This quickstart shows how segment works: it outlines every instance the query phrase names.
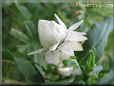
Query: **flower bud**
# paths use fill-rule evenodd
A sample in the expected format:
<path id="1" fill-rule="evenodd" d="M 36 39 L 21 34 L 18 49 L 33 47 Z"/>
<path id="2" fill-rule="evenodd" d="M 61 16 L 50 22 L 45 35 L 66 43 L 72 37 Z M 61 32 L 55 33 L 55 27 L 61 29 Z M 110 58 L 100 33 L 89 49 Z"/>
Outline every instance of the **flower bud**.
<path id="1" fill-rule="evenodd" d="M 67 33 L 65 28 L 58 24 L 54 21 L 43 20 L 39 20 L 38 27 L 38 31 L 39 37 L 41 44 L 43 47 L 48 49 L 50 47 L 58 42 L 62 42 L 65 38 L 67 34 Z"/>
<path id="2" fill-rule="evenodd" d="M 73 67 L 63 67 L 63 64 L 60 64 L 58 68 L 58 72 L 63 76 L 70 76 L 71 75 L 73 71 Z"/>

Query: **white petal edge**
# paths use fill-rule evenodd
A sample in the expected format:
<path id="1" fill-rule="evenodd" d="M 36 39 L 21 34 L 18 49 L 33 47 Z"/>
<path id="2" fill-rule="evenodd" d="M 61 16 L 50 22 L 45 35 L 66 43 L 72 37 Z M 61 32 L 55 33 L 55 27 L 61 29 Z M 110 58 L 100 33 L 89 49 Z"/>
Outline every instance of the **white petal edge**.
<path id="1" fill-rule="evenodd" d="M 50 47 L 49 50 L 52 51 L 56 50 L 56 49 L 60 43 L 61 42 L 57 42 L 57 43 Z"/>
<path id="2" fill-rule="evenodd" d="M 73 71 L 73 67 L 60 67 L 59 66 L 58 71 L 62 76 L 70 76 L 71 75 Z"/>
<path id="3" fill-rule="evenodd" d="M 76 29 L 82 24 L 84 20 L 82 20 L 78 22 L 69 27 L 68 30 L 72 30 L 72 31 Z"/>
<path id="4" fill-rule="evenodd" d="M 63 26 L 66 30 L 66 26 L 60 18 L 58 17 L 56 13 L 54 15 L 61 26 Z"/>

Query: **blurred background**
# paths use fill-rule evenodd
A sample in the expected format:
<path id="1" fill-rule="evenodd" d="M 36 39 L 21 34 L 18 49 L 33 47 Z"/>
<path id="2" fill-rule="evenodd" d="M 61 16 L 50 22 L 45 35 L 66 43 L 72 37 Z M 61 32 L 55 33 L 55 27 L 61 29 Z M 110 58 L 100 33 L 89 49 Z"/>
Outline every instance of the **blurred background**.
<path id="1" fill-rule="evenodd" d="M 15 2 L 8 0 L 4 0 L 2 4 L 2 47 L 3 45 L 2 52 L 3 56 L 2 57 L 3 71 L 2 75 L 3 83 L 11 83 L 9 82 L 15 83 L 19 83 L 24 82 L 24 78 L 20 71 L 18 70 L 14 60 L 10 54 L 8 52 L 10 51 L 15 54 L 18 54 L 17 51 L 25 54 L 25 55 L 29 52 L 35 49 L 37 49 L 41 47 L 39 40 L 37 31 L 38 21 L 40 19 L 55 20 L 54 13 L 57 13 L 58 15 L 64 22 L 67 26 L 68 27 L 74 23 L 82 19 L 84 19 L 84 22 L 79 29 L 76 30 L 86 32 L 92 27 L 93 23 L 94 24 L 101 21 L 102 22 L 108 17 L 113 16 L 113 7 L 108 6 L 104 7 L 94 7 L 90 6 L 90 7 L 77 6 L 76 3 L 76 2 L 52 2 L 40 2 L 30 1 L 23 3 L 19 2 Z M 113 52 L 114 48 L 113 45 L 114 29 L 110 34 L 109 39 L 108 37 L 108 42 L 103 55 L 101 59 L 98 61 L 101 63 L 105 66 L 107 70 L 114 67 L 114 57 Z M 114 84 L 113 78 L 113 79 L 109 82 Z M 114 76 L 109 75 L 108 77 L 112 77 Z M 111 64 L 109 65 L 107 67 L 107 64 Z"/>

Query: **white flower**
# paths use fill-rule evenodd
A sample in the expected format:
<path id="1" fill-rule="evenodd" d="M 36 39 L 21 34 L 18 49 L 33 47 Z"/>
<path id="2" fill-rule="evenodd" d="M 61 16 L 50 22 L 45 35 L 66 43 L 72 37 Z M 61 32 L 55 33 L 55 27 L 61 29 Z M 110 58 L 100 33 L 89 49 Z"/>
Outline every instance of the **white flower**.
<path id="1" fill-rule="evenodd" d="M 56 23 L 56 22 L 52 20 L 53 21 L 43 20 L 39 20 L 38 27 L 38 31 L 39 37 L 41 44 L 43 47 L 43 48 L 32 52 L 27 55 L 29 55 L 42 52 L 43 51 L 45 51 L 45 59 L 48 65 L 49 64 L 54 64 L 58 66 L 58 71 L 61 75 L 66 76 L 68 76 L 72 74 L 75 75 L 79 75 L 81 74 L 81 70 L 79 65 L 77 61 L 75 60 L 77 65 L 76 67 L 70 66 L 72 67 L 64 67 L 63 63 L 61 62 L 66 59 L 70 59 L 70 56 L 75 56 L 74 53 L 74 51 L 83 51 L 83 48 L 80 42 L 82 42 L 88 39 L 87 38 L 87 37 L 83 35 L 86 35 L 86 33 L 74 31 L 76 29 L 83 23 L 83 20 L 82 20 L 79 22 L 74 24 L 67 29 L 66 25 L 65 25 L 59 17 L 55 14 L 55 16 L 58 21 L 58 23 Z"/>
<path id="2" fill-rule="evenodd" d="M 71 57 L 69 56 L 74 56 L 74 51 L 82 51 L 83 49 L 81 44 L 77 42 L 73 41 L 69 42 L 66 41 L 62 43 L 58 48 L 58 49 L 53 51 L 53 52 L 49 50 L 47 51 L 45 55 L 45 60 L 46 58 L 47 63 L 58 65 L 60 61 L 61 62 L 63 60 L 68 59 Z"/>
<path id="3" fill-rule="evenodd" d="M 79 22 L 74 24 L 67 29 L 66 25 L 65 25 L 59 17 L 55 14 L 55 16 L 58 21 L 58 23 L 56 23 L 56 22 L 52 20 L 53 21 L 43 20 L 39 20 L 38 27 L 38 32 L 41 44 L 43 47 L 43 49 L 35 50 L 35 51 L 29 53 L 28 55 L 31 55 L 36 53 L 40 53 L 42 51 L 40 50 L 44 50 L 51 49 L 49 50 L 53 51 L 57 48 L 60 43 L 61 45 L 61 42 L 66 41 L 75 41 L 79 42 L 87 40 L 87 37 L 83 36 L 87 34 L 85 33 L 73 31 L 74 30 L 78 28 L 83 22 L 83 20 L 82 20 Z"/>

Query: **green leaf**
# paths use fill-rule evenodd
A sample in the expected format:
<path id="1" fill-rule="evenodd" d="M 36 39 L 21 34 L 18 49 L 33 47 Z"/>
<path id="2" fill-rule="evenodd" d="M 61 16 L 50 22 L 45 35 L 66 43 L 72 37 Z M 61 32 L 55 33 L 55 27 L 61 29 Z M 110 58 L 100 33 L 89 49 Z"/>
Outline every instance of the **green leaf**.
<path id="1" fill-rule="evenodd" d="M 17 39 L 25 43 L 28 43 L 29 39 L 24 33 L 14 28 L 12 28 L 10 32 L 11 36 L 12 35 Z"/>
<path id="2" fill-rule="evenodd" d="M 75 56 L 70 56 L 70 59 L 77 59 L 77 57 Z"/>
<path id="3" fill-rule="evenodd" d="M 32 76 L 36 74 L 36 72 L 34 68 L 31 63 L 24 58 L 22 57 L 17 57 L 15 56 L 10 52 L 14 59 L 20 72 L 24 75 L 25 79 L 26 84 L 27 83 L 31 83 L 32 81 Z"/>
<path id="4" fill-rule="evenodd" d="M 48 72 L 57 72 L 57 68 L 56 65 L 52 64 L 48 64 L 47 67 Z"/>
<path id="5" fill-rule="evenodd" d="M 14 57 L 15 60 L 19 70 L 20 70 L 21 73 L 22 71 L 23 76 L 24 74 L 25 80 L 28 84 L 29 83 L 31 82 L 32 74 L 33 76 L 36 72 L 30 62 L 28 61 L 24 58 L 18 58 Z"/>
<path id="6" fill-rule="evenodd" d="M 18 1 L 14 1 L 15 3 L 15 4 L 22 15 L 28 20 L 33 16 L 31 14 L 26 7 L 19 4 Z"/>
<path id="7" fill-rule="evenodd" d="M 38 54 L 40 55 L 35 54 L 33 58 L 33 59 L 36 64 L 35 65 L 38 70 L 43 77 L 44 77 L 46 72 L 44 71 L 47 69 L 47 65 L 45 59 L 43 58 L 43 54 Z"/>
<path id="8" fill-rule="evenodd" d="M 95 54 L 93 48 L 90 52 L 90 55 L 88 59 L 86 64 L 89 69 L 90 69 L 95 66 Z"/>
<path id="9" fill-rule="evenodd" d="M 94 75 L 88 78 L 87 83 L 90 84 L 96 84 L 98 78 L 97 75 L 98 74 Z"/>
<path id="10" fill-rule="evenodd" d="M 67 85 L 73 83 L 74 79 L 75 81 L 75 76 L 71 76 L 64 78 L 64 79 L 57 82 L 58 86 L 60 84 Z"/>
<path id="11" fill-rule="evenodd" d="M 84 50 L 83 52 L 80 52 L 76 55 L 80 58 L 81 56 L 82 58 L 80 62 L 81 64 L 81 62 L 85 62 L 89 54 L 91 49 L 94 48 L 96 49 L 95 55 L 95 59 L 97 62 L 102 55 L 105 47 L 105 46 L 107 42 L 108 37 L 113 28 L 113 19 L 111 16 L 110 18 L 106 18 L 103 22 L 99 22 L 94 25 L 92 29 L 91 29 L 87 32 L 87 36 L 88 40 L 83 44 Z"/>
<path id="12" fill-rule="evenodd" d="M 27 32 L 28 32 L 28 34 L 33 40 L 32 36 L 33 37 L 35 36 L 32 34 L 35 34 L 31 31 L 36 28 L 32 28 L 30 27 L 31 23 L 30 21 L 25 21 L 27 22 L 24 22 L 25 27 Z"/>
<path id="13" fill-rule="evenodd" d="M 60 75 L 59 74 L 47 73 L 45 77 L 46 77 L 47 80 L 44 80 L 47 82 L 45 83 L 57 81 L 60 77 Z"/>
<path id="14" fill-rule="evenodd" d="M 114 77 L 114 71 L 113 70 L 109 70 L 111 71 L 103 77 L 98 81 L 98 84 L 106 84 L 110 82 Z"/>
<path id="15" fill-rule="evenodd" d="M 30 44 L 24 44 L 22 45 L 17 45 L 18 50 L 19 52 L 27 54 L 30 50 Z"/>
<path id="16" fill-rule="evenodd" d="M 70 76 L 59 80 L 55 82 L 49 82 L 43 84 L 46 85 L 44 84 L 48 85 L 66 85 L 70 84 L 75 80 L 75 76 Z M 51 78 L 52 78 L 52 77 L 51 76 Z"/>
<path id="17" fill-rule="evenodd" d="M 98 73 L 103 69 L 102 65 L 98 65 L 94 67 L 93 70 L 94 72 Z"/>
<path id="18" fill-rule="evenodd" d="M 93 67 L 92 71 L 88 74 L 90 75 L 93 75 L 100 72 L 103 68 L 101 65 L 96 65 L 98 66 Z"/>
<path id="19" fill-rule="evenodd" d="M 27 21 L 25 22 L 24 23 L 25 27 L 28 35 L 29 35 L 32 40 L 37 40 L 38 43 L 39 41 L 38 36 L 37 32 L 38 33 L 36 28 L 38 28 L 36 26 L 37 22 L 35 25 L 35 23 L 31 21 Z"/>
<path id="20" fill-rule="evenodd" d="M 12 4 L 13 2 L 13 0 L 4 0 L 3 3 L 4 4 L 8 6 Z"/>
<path id="21" fill-rule="evenodd" d="M 77 64 L 76 60 L 66 59 L 67 60 L 63 60 L 63 62 L 64 66 L 68 67 L 69 66 L 77 66 Z"/>

